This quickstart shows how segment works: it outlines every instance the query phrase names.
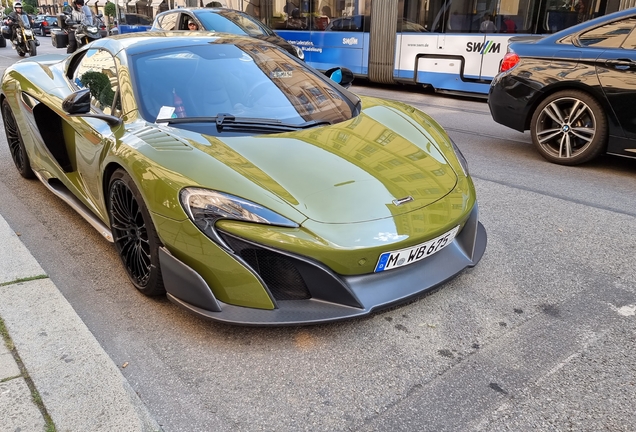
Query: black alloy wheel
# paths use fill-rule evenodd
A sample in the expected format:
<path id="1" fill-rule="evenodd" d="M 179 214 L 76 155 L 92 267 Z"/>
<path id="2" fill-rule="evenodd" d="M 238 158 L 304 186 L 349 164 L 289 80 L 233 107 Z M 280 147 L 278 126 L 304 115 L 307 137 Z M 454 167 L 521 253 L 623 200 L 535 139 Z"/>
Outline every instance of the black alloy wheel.
<path id="1" fill-rule="evenodd" d="M 144 203 L 140 192 L 130 176 L 122 169 L 118 169 L 111 176 L 108 193 L 108 210 L 114 243 L 131 281 L 140 292 L 148 296 L 157 296 L 165 293 L 159 262 L 158 251 L 160 242 L 149 213 Z"/>
<path id="2" fill-rule="evenodd" d="M 565 90 L 551 95 L 538 106 L 533 115 L 531 122 L 531 130 L 532 140 L 539 153 L 546 159 L 557 164 L 568 165 L 577 165 L 592 160 L 604 152 L 607 144 L 607 120 L 599 103 L 587 93 L 576 90 Z"/>
<path id="3" fill-rule="evenodd" d="M 5 99 L 2 103 L 2 114 L 6 136 L 12 158 L 17 169 L 21 176 L 25 178 L 30 179 L 35 177 L 34 173 L 31 168 L 29 158 L 14 115 L 8 101 Z"/>

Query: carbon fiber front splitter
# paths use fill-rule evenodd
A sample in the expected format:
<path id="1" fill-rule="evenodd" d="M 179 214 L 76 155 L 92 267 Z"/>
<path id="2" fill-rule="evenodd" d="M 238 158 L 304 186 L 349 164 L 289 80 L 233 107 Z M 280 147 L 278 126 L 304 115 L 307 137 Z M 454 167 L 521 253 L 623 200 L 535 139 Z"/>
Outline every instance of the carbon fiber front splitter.
<path id="1" fill-rule="evenodd" d="M 196 314 L 213 320 L 242 325 L 267 326 L 302 325 L 324 323 L 362 316 L 409 300 L 434 289 L 457 275 L 466 268 L 475 266 L 484 254 L 487 242 L 486 230 L 478 220 L 478 208 L 476 204 L 470 217 L 462 230 L 452 243 L 437 253 L 421 261 L 399 268 L 383 272 L 356 276 L 338 276 L 342 281 L 357 298 L 362 307 L 354 307 L 315 299 L 301 300 L 278 300 L 276 309 L 270 310 L 243 307 L 226 304 L 215 298 L 205 281 L 192 269 L 174 257 L 165 249 L 160 249 L 160 261 L 168 298 L 176 304 Z"/>

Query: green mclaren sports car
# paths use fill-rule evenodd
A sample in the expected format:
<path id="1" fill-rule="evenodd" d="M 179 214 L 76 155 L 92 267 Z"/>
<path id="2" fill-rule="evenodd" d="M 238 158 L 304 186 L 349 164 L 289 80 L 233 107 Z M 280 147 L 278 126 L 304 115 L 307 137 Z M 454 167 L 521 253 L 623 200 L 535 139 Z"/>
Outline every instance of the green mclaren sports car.
<path id="1" fill-rule="evenodd" d="M 6 69 L 2 78 L 0 103 L 8 144 L 17 169 L 24 178 L 36 178 L 73 208 L 114 245 L 133 285 L 147 296 L 167 295 L 172 302 L 204 317 L 225 322 L 250 325 L 289 325 L 319 323 L 356 317 L 409 300 L 443 283 L 480 260 L 487 244 L 485 228 L 479 221 L 475 190 L 464 157 L 445 131 L 429 115 L 402 103 L 353 95 L 346 87 L 354 76 L 346 69 L 337 68 L 322 74 L 274 45 L 257 39 L 217 33 L 156 32 L 121 35 L 96 41 L 71 55 L 49 55 L 23 60 Z"/>

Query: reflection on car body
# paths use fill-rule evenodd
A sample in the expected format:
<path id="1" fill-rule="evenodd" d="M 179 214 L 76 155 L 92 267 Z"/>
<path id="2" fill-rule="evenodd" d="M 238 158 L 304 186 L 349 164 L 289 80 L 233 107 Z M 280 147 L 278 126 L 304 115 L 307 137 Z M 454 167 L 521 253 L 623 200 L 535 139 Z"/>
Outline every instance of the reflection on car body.
<path id="1" fill-rule="evenodd" d="M 164 12 L 158 15 L 153 22 L 152 30 L 166 31 L 181 30 L 193 30 L 188 27 L 188 22 L 194 22 L 198 30 L 219 32 L 249 36 L 275 44 L 296 57 L 304 60 L 304 54 L 302 50 L 279 36 L 271 29 L 253 17 L 243 12 L 227 8 L 209 8 L 181 8 Z"/>

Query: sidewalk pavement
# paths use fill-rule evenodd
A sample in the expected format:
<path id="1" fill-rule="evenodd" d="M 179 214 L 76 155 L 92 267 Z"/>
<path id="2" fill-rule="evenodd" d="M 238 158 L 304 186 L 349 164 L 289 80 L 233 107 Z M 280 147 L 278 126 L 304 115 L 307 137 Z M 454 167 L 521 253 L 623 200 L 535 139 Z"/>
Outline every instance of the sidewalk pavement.
<path id="1" fill-rule="evenodd" d="M 0 320 L 0 333 L 4 333 L 5 341 L 0 334 L 0 432 L 66 431 L 157 431 L 162 430 L 113 362 L 104 351 L 95 338 L 4 219 L 0 215 Z"/>

